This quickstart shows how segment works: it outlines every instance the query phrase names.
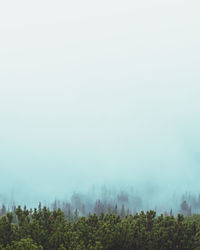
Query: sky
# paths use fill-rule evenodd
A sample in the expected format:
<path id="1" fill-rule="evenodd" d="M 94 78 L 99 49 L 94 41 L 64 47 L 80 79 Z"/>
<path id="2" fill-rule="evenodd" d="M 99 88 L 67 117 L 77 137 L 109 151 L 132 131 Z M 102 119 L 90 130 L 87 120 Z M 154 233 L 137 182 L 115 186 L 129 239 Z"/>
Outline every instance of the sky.
<path id="1" fill-rule="evenodd" d="M 11 1 L 0 2 L 0 177 L 0 197 L 8 196 L 17 200 L 42 199 L 49 199 L 53 197 L 63 197 L 69 193 L 78 190 L 85 191 L 94 185 L 103 185 L 120 186 L 126 188 L 130 185 L 140 191 L 149 190 L 158 190 L 163 194 L 188 191 L 199 192 L 200 142 L 200 60 L 200 29 L 199 0 L 160 0 L 122 1 L 114 0 L 40 1 Z"/>

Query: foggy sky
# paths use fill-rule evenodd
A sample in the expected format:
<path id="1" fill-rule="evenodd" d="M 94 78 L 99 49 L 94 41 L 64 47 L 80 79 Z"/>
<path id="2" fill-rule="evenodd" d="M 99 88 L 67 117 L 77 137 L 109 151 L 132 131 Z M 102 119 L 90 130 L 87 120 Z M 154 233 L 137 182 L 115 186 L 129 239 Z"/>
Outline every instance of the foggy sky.
<path id="1" fill-rule="evenodd" d="M 200 31 L 199 1 L 160 0 L 124 1 L 109 0 L 97 1 L 46 1 L 22 1 L 1 1 L 0 6 L 0 148 L 1 194 L 9 193 L 17 199 L 21 197 L 36 199 L 63 196 L 74 190 L 86 190 L 93 185 L 135 186 L 137 190 L 158 189 L 164 194 L 176 191 L 199 191 L 200 143 L 200 58 Z"/>

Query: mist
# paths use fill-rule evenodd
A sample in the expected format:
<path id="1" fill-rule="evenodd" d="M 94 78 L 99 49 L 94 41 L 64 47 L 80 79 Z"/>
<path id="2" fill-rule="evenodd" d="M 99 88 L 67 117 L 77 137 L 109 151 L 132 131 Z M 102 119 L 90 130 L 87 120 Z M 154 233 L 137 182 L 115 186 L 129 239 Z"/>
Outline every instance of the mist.
<path id="1" fill-rule="evenodd" d="M 130 1 L 50 1 L 43 0 L 31 2 L 23 1 L 9 1 L 0 3 L 0 177 L 0 199 L 4 202 L 14 200 L 18 203 L 34 204 L 40 201 L 51 201 L 56 198 L 66 200 L 76 191 L 87 195 L 95 186 L 99 191 L 103 185 L 111 189 L 125 190 L 130 194 L 132 189 L 139 196 L 149 201 L 150 206 L 154 207 L 158 204 L 167 204 L 169 197 L 180 196 L 186 192 L 200 194 L 199 177 L 200 149 L 200 86 L 199 62 L 200 54 L 199 9 L 200 5 L 199 1 L 158 1 L 154 0 Z"/>

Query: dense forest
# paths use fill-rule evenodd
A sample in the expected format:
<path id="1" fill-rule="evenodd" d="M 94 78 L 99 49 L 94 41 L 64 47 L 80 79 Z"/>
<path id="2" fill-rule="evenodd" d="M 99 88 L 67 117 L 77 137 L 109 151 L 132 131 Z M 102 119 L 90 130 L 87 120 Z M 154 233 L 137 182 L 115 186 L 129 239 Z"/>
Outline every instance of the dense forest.
<path id="1" fill-rule="evenodd" d="M 199 212 L 200 206 L 200 196 L 195 196 L 187 193 L 181 197 L 178 209 L 163 209 L 163 213 L 153 210 L 141 210 L 144 205 L 141 197 L 135 195 L 131 195 L 124 191 L 113 194 L 105 191 L 104 195 L 97 199 L 88 198 L 78 193 L 73 193 L 71 197 L 70 201 L 64 202 L 57 200 L 48 205 L 39 203 L 38 207 L 34 209 L 26 206 L 19 206 L 4 204 L 0 207 L 0 250 L 19 250 L 39 249 L 50 250 L 65 250 L 75 249 L 78 250 L 102 249 L 109 250 L 149 250 L 165 250 L 176 249 L 185 250 L 200 249 L 200 216 Z"/>
<path id="2" fill-rule="evenodd" d="M 140 250 L 144 249 L 155 250 L 169 250 L 176 249 L 185 250 L 200 249 L 200 215 L 185 216 L 180 214 L 175 217 L 172 215 L 162 214 L 158 216 L 154 210 L 133 214 L 123 214 L 119 215 L 116 210 L 105 214 L 101 212 L 100 216 L 95 213 L 87 216 L 79 216 L 77 208 L 70 216 L 65 214 L 60 208 L 53 210 L 43 207 L 39 204 L 38 209 L 30 209 L 18 207 L 14 207 L 12 212 L 5 212 L 6 208 L 2 206 L 1 213 L 5 213 L 0 217 L 0 249 L 9 250 L 57 250 L 85 250 L 98 250 L 102 249 L 109 250 Z"/>

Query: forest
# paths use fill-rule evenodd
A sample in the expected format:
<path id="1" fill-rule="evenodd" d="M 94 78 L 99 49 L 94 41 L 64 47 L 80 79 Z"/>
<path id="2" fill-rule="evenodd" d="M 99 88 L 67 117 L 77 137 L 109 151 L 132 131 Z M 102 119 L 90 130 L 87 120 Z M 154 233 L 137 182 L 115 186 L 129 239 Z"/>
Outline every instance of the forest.
<path id="1" fill-rule="evenodd" d="M 102 250 L 171 250 L 176 249 L 185 250 L 200 249 L 200 216 L 199 212 L 200 204 L 200 196 L 195 196 L 188 194 L 183 195 L 179 208 L 179 213 L 174 213 L 172 208 L 159 214 L 156 210 L 141 210 L 143 200 L 136 196 L 130 197 L 126 192 L 122 191 L 116 194 L 115 200 L 103 198 L 94 201 L 86 202 L 80 193 L 73 193 L 70 202 L 63 202 L 56 200 L 48 206 L 44 205 L 40 202 L 37 208 L 32 208 L 25 206 L 10 206 L 3 204 L 0 209 L 0 250 L 43 250 L 93 250 Z M 135 208 L 131 205 L 134 200 Z"/>
<path id="2" fill-rule="evenodd" d="M 102 213 L 98 215 L 95 213 L 79 217 L 76 210 L 69 219 L 59 207 L 57 210 L 51 210 L 44 206 L 39 205 L 38 209 L 28 209 L 24 206 L 23 210 L 19 205 L 13 212 L 8 212 L 3 215 L 0 220 L 0 249 L 9 250 L 26 250 L 30 249 L 35 250 L 51 250 L 55 249 L 62 250 L 93 250 L 98 250 L 102 249 L 109 250 L 140 250 L 144 249 L 165 250 L 176 249 L 185 250 L 200 249 L 200 215 L 184 216 L 180 214 L 175 217 L 172 215 L 162 215 L 157 216 L 154 210 L 143 212 L 121 216 L 112 212 L 106 214 Z"/>

